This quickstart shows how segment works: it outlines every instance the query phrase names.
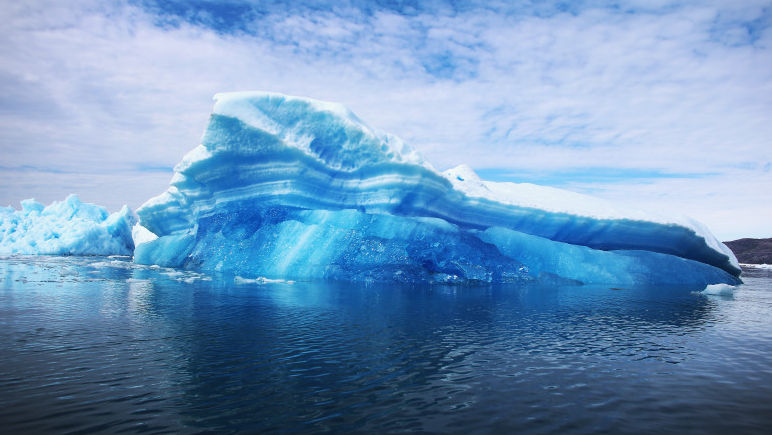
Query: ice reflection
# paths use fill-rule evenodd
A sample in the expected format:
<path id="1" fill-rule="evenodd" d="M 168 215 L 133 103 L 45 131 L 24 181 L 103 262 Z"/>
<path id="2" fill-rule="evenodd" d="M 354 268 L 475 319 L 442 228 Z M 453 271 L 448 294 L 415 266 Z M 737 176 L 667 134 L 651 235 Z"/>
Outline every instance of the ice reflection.
<path id="1" fill-rule="evenodd" d="M 771 422 L 767 398 L 772 392 L 771 273 L 751 272 L 731 300 L 691 293 L 690 289 L 536 285 L 471 287 L 248 282 L 231 276 L 208 276 L 192 272 L 134 265 L 122 258 L 76 257 L 15 257 L 0 260 L 0 389 L 0 420 L 13 431 L 69 429 L 117 431 L 139 426 L 160 431 L 220 430 L 261 431 L 391 431 L 412 430 L 446 432 L 531 430 L 573 432 L 578 428 L 614 431 L 616 415 L 632 415 L 631 429 L 682 431 L 677 422 L 692 422 L 692 428 L 720 430 L 730 421 L 704 411 L 724 407 L 740 427 L 755 428 Z"/>

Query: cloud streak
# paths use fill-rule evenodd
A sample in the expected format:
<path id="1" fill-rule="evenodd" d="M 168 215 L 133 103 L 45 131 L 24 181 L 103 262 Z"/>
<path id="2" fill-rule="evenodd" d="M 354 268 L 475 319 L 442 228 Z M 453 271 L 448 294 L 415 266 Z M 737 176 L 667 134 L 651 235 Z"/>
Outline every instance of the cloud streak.
<path id="1" fill-rule="evenodd" d="M 117 208 L 122 199 L 133 207 L 164 189 L 170 175 L 141 169 L 171 167 L 199 141 L 215 92 L 250 89 L 269 90 L 343 102 L 371 125 L 402 137 L 441 169 L 461 163 L 500 174 L 516 174 L 511 181 L 539 181 L 658 208 L 692 212 L 724 238 L 744 235 L 769 236 L 770 194 L 769 164 L 772 160 L 772 37 L 769 2 L 661 2 L 627 2 L 612 8 L 600 2 L 579 2 L 567 9 L 559 3 L 509 7 L 507 2 L 452 7 L 452 3 L 428 2 L 411 6 L 349 2 L 326 5 L 253 2 L 85 2 L 64 7 L 55 2 L 28 2 L 4 6 L 0 17 L 6 25 L 0 32 L 0 173 L 7 182 L 0 191 L 0 202 L 11 203 L 33 195 L 44 201 L 59 199 L 68 188 L 89 200 Z M 24 167 L 49 168 L 33 177 L 13 169 Z M 125 197 L 111 193 L 123 181 Z M 618 176 L 586 177 L 593 172 Z M 737 213 L 728 220 L 725 209 Z M 90 173 L 94 186 L 83 180 Z M 574 180 L 559 174 L 578 174 Z M 641 177 L 645 173 L 670 176 Z"/>

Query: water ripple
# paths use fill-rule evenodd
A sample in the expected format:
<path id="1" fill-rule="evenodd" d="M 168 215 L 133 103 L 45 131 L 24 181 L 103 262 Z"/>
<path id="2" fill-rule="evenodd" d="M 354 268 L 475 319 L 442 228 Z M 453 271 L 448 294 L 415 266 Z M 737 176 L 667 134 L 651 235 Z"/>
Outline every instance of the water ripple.
<path id="1" fill-rule="evenodd" d="M 85 433 L 274 432 L 398 432 L 478 433 L 713 432 L 768 433 L 772 420 L 772 271 L 757 270 L 745 274 L 746 283 L 730 298 L 696 295 L 674 289 L 631 289 L 620 291 L 599 287 L 424 287 L 299 283 L 237 283 L 233 277 L 208 277 L 189 272 L 137 266 L 122 260 L 93 257 L 13 257 L 0 260 L 0 424 L 9 432 Z"/>

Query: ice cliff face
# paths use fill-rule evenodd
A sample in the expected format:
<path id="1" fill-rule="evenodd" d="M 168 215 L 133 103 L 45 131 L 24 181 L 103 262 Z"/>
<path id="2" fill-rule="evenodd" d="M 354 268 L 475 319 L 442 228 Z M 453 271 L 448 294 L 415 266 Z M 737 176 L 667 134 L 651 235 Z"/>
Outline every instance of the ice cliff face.
<path id="1" fill-rule="evenodd" d="M 135 262 L 273 278 L 465 282 L 469 281 L 500 282 L 536 279 L 564 279 L 582 282 L 633 285 L 643 283 L 680 284 L 736 283 L 740 270 L 732 253 L 697 222 L 658 218 L 575 193 L 527 184 L 484 182 L 466 165 L 440 173 L 395 137 L 373 131 L 342 105 L 270 93 L 218 93 L 215 106 L 201 144 L 181 160 L 167 192 L 146 202 L 138 211 L 141 225 L 159 237 L 136 246 Z"/>
<path id="2" fill-rule="evenodd" d="M 118 212 L 109 215 L 105 208 L 91 204 L 82 203 L 76 195 L 71 195 L 61 202 L 54 202 L 47 207 L 31 199 L 22 201 L 22 210 L 16 210 L 10 207 L 0 207 L 0 255 L 24 254 L 73 255 L 131 255 L 134 248 L 131 230 L 136 221 L 136 216 L 125 206 Z"/>

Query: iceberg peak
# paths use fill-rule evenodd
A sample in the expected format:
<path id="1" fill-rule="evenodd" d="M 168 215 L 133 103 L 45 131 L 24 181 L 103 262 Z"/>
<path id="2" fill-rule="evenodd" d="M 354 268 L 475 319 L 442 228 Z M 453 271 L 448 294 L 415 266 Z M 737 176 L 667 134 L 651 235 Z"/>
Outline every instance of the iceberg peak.
<path id="1" fill-rule="evenodd" d="M 212 116 L 220 116 L 240 121 L 247 126 L 266 133 L 280 141 L 282 145 L 299 150 L 323 164 L 340 170 L 351 171 L 362 165 L 392 162 L 424 165 L 424 160 L 420 155 L 396 137 L 375 132 L 346 107 L 341 104 L 268 92 L 254 92 L 216 93 Z M 261 146 L 252 150 L 258 152 L 265 150 Z M 263 146 L 271 146 L 267 141 Z M 235 147 L 241 144 L 233 143 Z"/>
<path id="2" fill-rule="evenodd" d="M 449 179 L 454 179 L 458 181 L 465 182 L 472 182 L 479 183 L 482 181 L 475 171 L 469 166 L 465 164 L 462 164 L 447 170 L 443 174 Z"/>

